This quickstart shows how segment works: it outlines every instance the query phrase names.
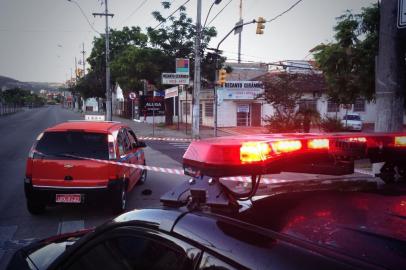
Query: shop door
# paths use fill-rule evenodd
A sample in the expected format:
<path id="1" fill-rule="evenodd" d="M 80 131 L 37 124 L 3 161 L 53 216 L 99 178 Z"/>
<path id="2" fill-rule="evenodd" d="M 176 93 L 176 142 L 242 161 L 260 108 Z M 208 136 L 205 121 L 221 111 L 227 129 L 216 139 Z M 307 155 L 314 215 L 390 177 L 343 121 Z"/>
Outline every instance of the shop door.
<path id="1" fill-rule="evenodd" d="M 251 125 L 254 126 L 261 126 L 261 103 L 252 103 L 251 106 L 251 112 L 252 120 Z"/>
<path id="2" fill-rule="evenodd" d="M 250 126 L 250 105 L 248 104 L 238 104 L 237 107 L 237 126 Z"/>

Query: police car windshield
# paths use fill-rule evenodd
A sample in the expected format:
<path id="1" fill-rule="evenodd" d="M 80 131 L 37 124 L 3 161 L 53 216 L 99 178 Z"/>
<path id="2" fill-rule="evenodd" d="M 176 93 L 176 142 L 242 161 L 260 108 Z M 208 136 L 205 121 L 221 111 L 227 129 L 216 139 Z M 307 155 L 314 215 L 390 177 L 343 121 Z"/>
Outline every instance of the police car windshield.
<path id="1" fill-rule="evenodd" d="M 108 158 L 108 152 L 107 135 L 100 133 L 76 132 L 46 132 L 37 145 L 36 150 L 38 152 L 43 156 L 50 158 L 60 159 L 61 158 L 67 158 L 74 159 L 76 155 L 78 158 L 91 158 L 107 160 Z"/>

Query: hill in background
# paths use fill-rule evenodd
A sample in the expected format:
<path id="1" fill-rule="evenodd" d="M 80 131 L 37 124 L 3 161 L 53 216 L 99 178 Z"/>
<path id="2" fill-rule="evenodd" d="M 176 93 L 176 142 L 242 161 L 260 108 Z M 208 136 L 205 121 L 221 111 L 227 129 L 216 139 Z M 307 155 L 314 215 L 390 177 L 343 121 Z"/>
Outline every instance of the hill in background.
<path id="1" fill-rule="evenodd" d="M 38 92 L 42 89 L 44 89 L 50 91 L 57 91 L 59 87 L 60 88 L 64 85 L 60 83 L 37 82 L 22 82 L 8 77 L 2 76 L 0 76 L 0 90 L 3 91 L 9 89 L 15 88 L 19 88 L 36 92 Z"/>

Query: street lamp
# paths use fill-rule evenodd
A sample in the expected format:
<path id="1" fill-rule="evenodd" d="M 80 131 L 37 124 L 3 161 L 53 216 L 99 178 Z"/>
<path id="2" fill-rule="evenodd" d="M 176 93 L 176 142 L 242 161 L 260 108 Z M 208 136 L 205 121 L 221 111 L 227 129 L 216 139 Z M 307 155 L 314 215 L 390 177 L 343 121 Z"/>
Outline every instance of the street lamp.
<path id="1" fill-rule="evenodd" d="M 211 10 L 215 4 L 217 5 L 221 3 L 222 0 L 215 0 L 211 5 L 207 14 L 203 27 L 203 29 L 205 28 L 209 15 L 211 11 Z"/>

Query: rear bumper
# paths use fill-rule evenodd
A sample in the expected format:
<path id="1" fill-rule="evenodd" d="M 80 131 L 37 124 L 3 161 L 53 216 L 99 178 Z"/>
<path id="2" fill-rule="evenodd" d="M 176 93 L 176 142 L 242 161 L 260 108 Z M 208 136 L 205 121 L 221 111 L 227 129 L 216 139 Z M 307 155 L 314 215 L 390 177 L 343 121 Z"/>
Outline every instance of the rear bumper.
<path id="1" fill-rule="evenodd" d="M 26 180 L 24 184 L 25 194 L 26 198 L 36 202 L 39 202 L 47 204 L 55 204 L 56 194 L 82 194 L 82 203 L 86 204 L 91 203 L 109 202 L 113 195 L 121 190 L 121 180 L 110 180 L 107 186 L 103 187 L 81 187 L 75 188 L 71 187 L 65 188 L 66 187 L 41 186 L 37 186 L 33 185 Z"/>

